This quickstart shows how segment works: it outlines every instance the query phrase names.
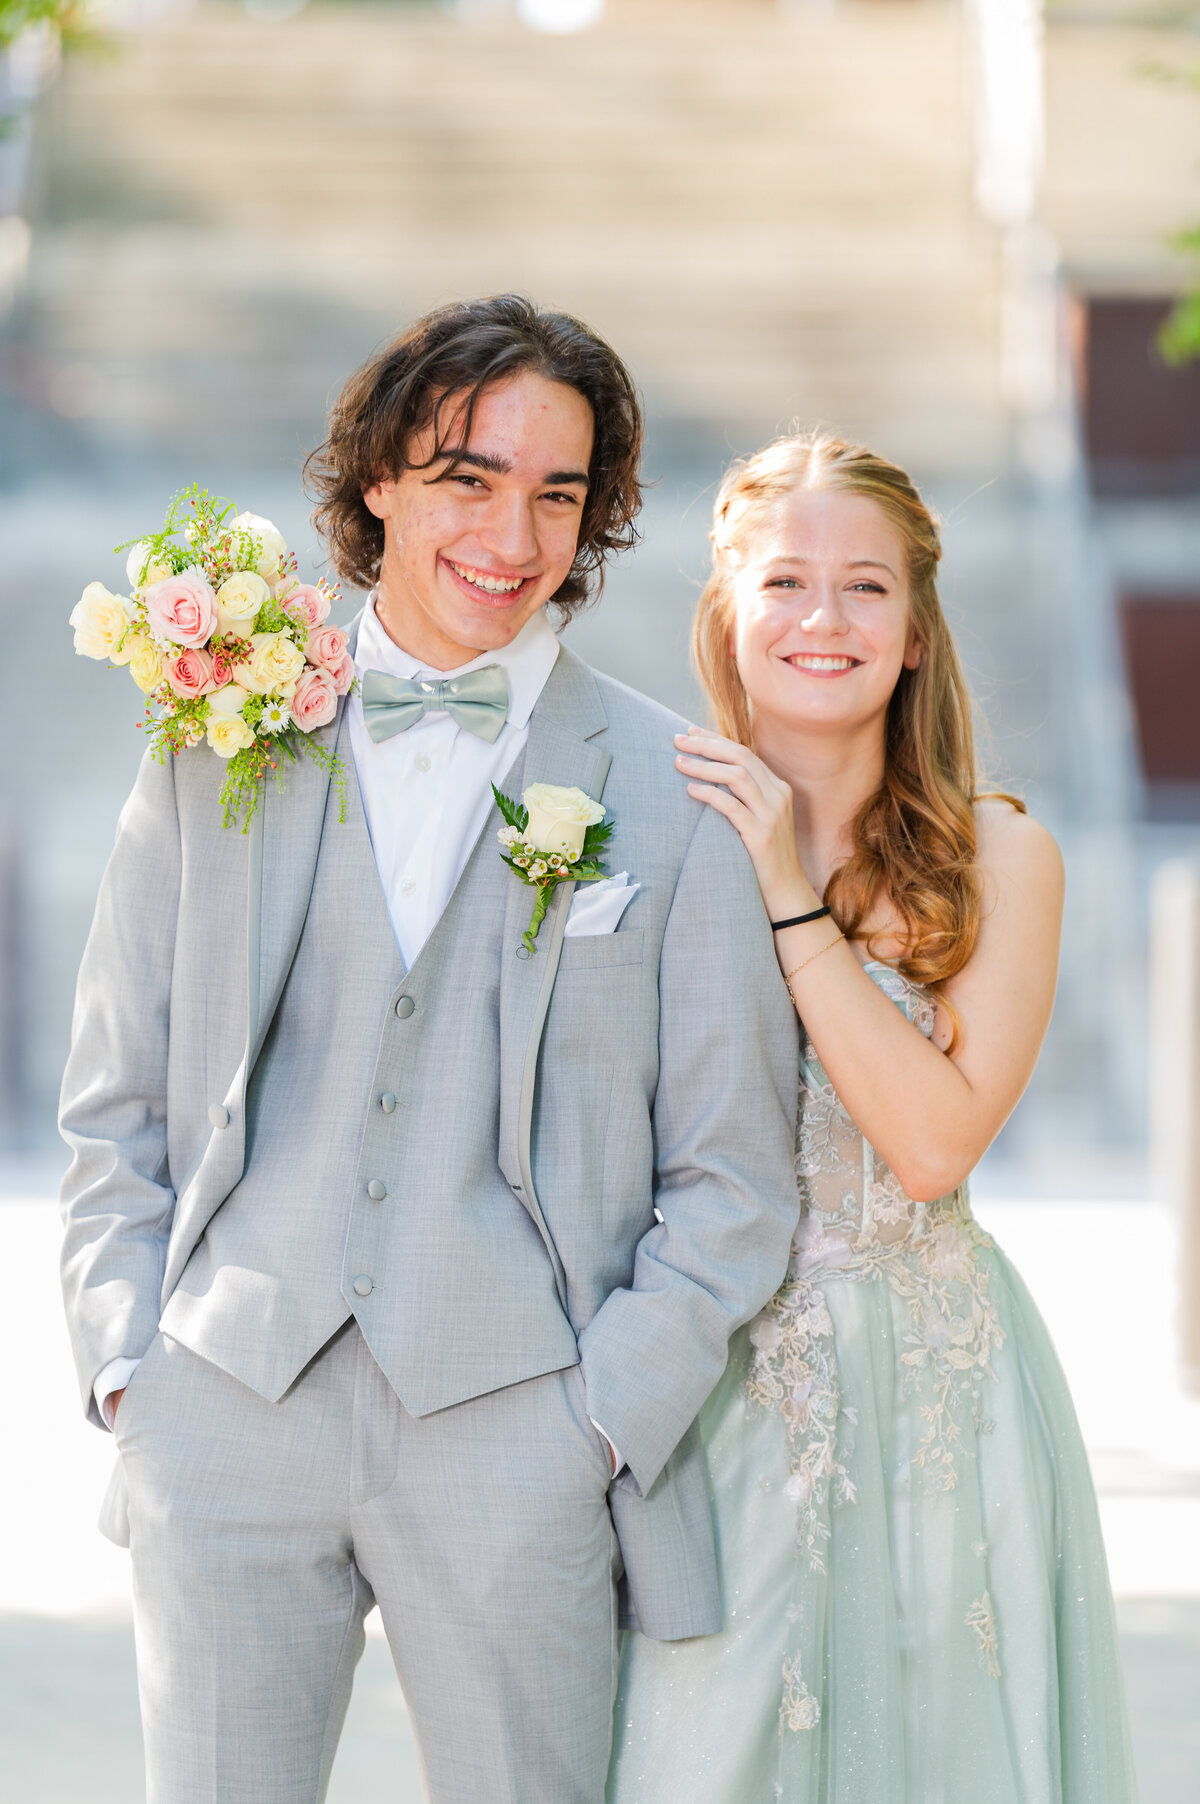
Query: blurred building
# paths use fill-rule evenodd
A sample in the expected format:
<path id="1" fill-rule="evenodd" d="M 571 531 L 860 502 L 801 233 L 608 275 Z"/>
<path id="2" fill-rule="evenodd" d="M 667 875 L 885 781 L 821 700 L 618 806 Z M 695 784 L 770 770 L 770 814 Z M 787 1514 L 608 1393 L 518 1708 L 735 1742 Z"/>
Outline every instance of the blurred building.
<path id="1" fill-rule="evenodd" d="M 339 379 L 398 325 L 436 300 L 514 287 L 584 315 L 625 352 L 645 390 L 652 424 L 645 542 L 570 636 L 594 663 L 691 713 L 700 706 L 686 668 L 686 631 L 704 561 L 711 488 L 726 459 L 799 420 L 826 422 L 907 463 L 947 519 L 945 592 L 991 732 L 994 776 L 1022 790 L 1063 839 L 1071 875 L 1061 1000 L 1041 1074 L 999 1150 L 1024 1162 L 1136 1159 L 1145 1136 L 1144 901 L 1154 862 L 1200 836 L 1200 747 L 1191 695 L 1200 644 L 1200 376 L 1156 363 L 1152 331 L 1189 272 L 1166 238 L 1200 213 L 1200 94 L 1147 72 L 1200 58 L 1186 8 L 996 0 L 465 0 L 451 6 L 248 0 L 240 7 L 123 0 L 115 59 L 70 61 L 39 102 L 30 155 L 9 162 L 1 225 L 0 266 L 14 294 L 0 341 L 0 609 L 19 672 L 4 708 L 6 811 L 0 833 L 0 1098 L 10 1136 L 47 1144 L 76 962 L 114 820 L 138 757 L 137 698 L 126 676 L 74 659 L 65 617 L 85 580 L 119 577 L 110 546 L 157 521 L 171 492 L 194 477 L 275 518 L 308 562 L 318 560 L 298 478 Z"/>

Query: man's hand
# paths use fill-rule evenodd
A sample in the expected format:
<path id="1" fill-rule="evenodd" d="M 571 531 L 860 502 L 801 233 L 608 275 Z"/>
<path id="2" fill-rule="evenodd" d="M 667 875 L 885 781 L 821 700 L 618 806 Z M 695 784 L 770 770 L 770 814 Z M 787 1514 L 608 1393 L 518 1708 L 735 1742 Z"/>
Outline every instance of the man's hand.
<path id="1" fill-rule="evenodd" d="M 125 1392 L 125 1386 L 111 1393 L 105 1400 L 105 1413 L 110 1431 L 114 1426 L 119 1406 Z"/>

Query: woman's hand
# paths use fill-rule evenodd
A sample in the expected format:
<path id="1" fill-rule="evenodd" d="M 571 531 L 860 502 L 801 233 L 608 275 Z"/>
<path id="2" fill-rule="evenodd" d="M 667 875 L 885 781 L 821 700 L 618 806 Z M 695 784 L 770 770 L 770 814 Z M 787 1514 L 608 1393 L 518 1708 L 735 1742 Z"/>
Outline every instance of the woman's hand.
<path id="1" fill-rule="evenodd" d="M 677 766 L 688 779 L 689 794 L 707 803 L 732 822 L 750 855 L 769 916 L 774 920 L 808 912 L 822 903 L 802 869 L 796 845 L 792 791 L 750 749 L 700 728 L 676 736 Z"/>

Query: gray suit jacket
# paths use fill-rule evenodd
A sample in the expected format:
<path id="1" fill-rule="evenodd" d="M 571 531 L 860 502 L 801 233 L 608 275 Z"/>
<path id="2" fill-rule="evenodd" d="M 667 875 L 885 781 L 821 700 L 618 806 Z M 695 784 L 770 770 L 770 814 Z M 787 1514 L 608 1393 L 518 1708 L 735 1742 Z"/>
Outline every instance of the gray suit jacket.
<path id="1" fill-rule="evenodd" d="M 629 1462 L 611 1504 L 642 1623 L 652 1634 L 683 1635 L 717 1627 L 716 1587 L 693 1419 L 724 1368 L 728 1339 L 781 1282 L 795 1220 L 796 1028 L 752 871 L 736 833 L 713 811 L 692 802 L 672 764 L 674 716 L 590 669 L 564 649 L 537 706 L 517 783 L 541 779 L 602 792 L 617 825 L 609 863 L 643 885 L 614 935 L 563 939 L 571 891 L 559 888 L 531 960 L 514 956 L 533 894 L 502 866 L 489 825 L 432 940 L 395 988 L 371 1000 L 370 1041 L 403 993 L 415 997 L 414 1025 L 452 1021 L 460 1039 L 433 1036 L 415 1074 L 437 1085 L 404 1122 L 405 1207 L 371 1256 L 386 1278 L 386 1309 L 356 1299 L 349 1270 L 329 1273 L 330 1322 L 353 1311 L 400 1398 L 418 1415 L 579 1359 L 590 1408 Z M 112 1357 L 141 1354 L 162 1325 L 267 1395 L 280 1395 L 315 1350 L 279 1320 L 265 1343 L 261 1267 L 302 1236 L 296 1181 L 310 1159 L 301 1122 L 287 1173 L 255 1150 L 252 1079 L 298 956 L 318 870 L 365 843 L 352 767 L 349 826 L 331 826 L 328 780 L 306 759 L 268 789 L 252 833 L 222 830 L 216 796 L 223 770 L 205 749 L 162 765 L 147 759 L 123 814 L 81 971 L 73 1047 L 63 1086 L 62 1131 L 76 1154 L 65 1184 L 64 1292 L 86 1408 L 96 1375 Z M 323 1206 L 346 1209 L 337 1232 L 353 1236 L 374 1092 L 362 1093 L 376 1053 L 373 1043 L 322 1078 L 322 1116 L 354 1125 L 345 1161 L 322 1180 Z M 466 1084 L 461 1063 L 490 1025 L 461 988 L 464 949 L 491 934 L 474 982 L 495 995 L 495 1108 Z M 448 1121 L 488 1181 L 473 1196 L 461 1164 L 447 1194 Z M 188 1280 L 222 1228 L 221 1286 Z M 311 1049 L 277 1034 L 270 1057 L 299 1076 Z M 255 1224 L 254 1259 L 237 1259 L 238 1221 Z M 511 1277 L 499 1290 L 487 1282 L 502 1254 Z M 236 1212 L 254 1178 L 253 1215 Z M 358 899 L 380 919 L 380 892 Z M 347 918 L 348 941 L 370 925 Z"/>

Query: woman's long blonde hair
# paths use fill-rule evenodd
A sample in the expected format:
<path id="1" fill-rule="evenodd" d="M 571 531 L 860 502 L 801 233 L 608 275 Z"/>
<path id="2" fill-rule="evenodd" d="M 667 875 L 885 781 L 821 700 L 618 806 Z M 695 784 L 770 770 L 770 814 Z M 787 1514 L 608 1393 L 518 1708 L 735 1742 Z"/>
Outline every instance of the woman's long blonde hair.
<path id="1" fill-rule="evenodd" d="M 912 981 L 936 988 L 957 973 L 971 957 L 979 933 L 981 900 L 973 803 L 979 797 L 970 698 L 935 583 L 942 546 L 936 521 L 905 471 L 862 447 L 820 430 L 782 438 L 726 471 L 714 508 L 712 571 L 700 598 L 693 630 L 693 655 L 720 734 L 751 746 L 751 710 L 733 652 L 736 560 L 757 523 L 772 505 L 798 488 L 858 495 L 874 502 L 898 532 L 905 550 L 912 628 L 923 649 L 918 666 L 902 669 L 886 714 L 884 775 L 879 789 L 860 807 L 852 826 L 853 851 L 831 877 L 824 897 L 846 937 L 863 939 L 862 925 L 886 896 L 899 918 L 903 953 L 892 961 Z M 1023 812 L 1022 801 L 1004 797 Z"/>

